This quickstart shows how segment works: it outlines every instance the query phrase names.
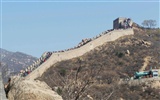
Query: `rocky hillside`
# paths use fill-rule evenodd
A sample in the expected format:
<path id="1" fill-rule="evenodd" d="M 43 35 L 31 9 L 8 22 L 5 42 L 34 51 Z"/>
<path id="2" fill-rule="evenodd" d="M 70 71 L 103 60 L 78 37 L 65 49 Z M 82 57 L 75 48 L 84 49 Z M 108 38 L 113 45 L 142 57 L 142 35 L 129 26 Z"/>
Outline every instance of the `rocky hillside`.
<path id="1" fill-rule="evenodd" d="M 24 67 L 31 65 L 35 60 L 36 62 L 37 58 L 30 55 L 24 54 L 26 53 L 16 52 L 12 52 L 2 49 L 0 49 L 1 54 L 0 52 L 0 54 L 2 58 L 2 64 L 8 66 L 9 69 L 13 70 L 13 68 L 15 72 L 21 70 L 19 69 L 26 68 Z"/>
<path id="2" fill-rule="evenodd" d="M 25 54 L 20 52 L 12 52 L 2 49 L 0 49 L 0 55 L 2 59 L 1 63 L 2 65 L 3 76 L 10 76 L 8 75 L 13 74 L 20 71 L 20 70 L 25 68 L 32 64 L 33 64 L 33 62 L 37 60 L 37 58 L 30 55 Z"/>
<path id="3" fill-rule="evenodd" d="M 80 57 L 69 60 L 64 61 L 57 63 L 47 70 L 41 77 L 37 79 L 44 81 L 53 89 L 62 96 L 64 100 L 73 100 L 71 99 L 78 100 L 109 100 L 107 99 L 114 100 L 143 100 L 141 99 L 148 100 L 160 100 L 160 93 L 159 88 L 155 88 L 151 87 L 143 88 L 146 86 L 140 85 L 136 86 L 122 85 L 118 84 L 120 79 L 128 78 L 132 77 L 135 71 L 142 70 L 148 70 L 151 66 L 153 67 L 160 68 L 160 40 L 160 29 L 140 29 L 136 28 L 133 36 L 126 36 L 119 39 L 113 42 L 106 43 L 102 46 L 96 48 L 90 52 Z"/>
<path id="4" fill-rule="evenodd" d="M 22 78 L 15 77 L 11 79 L 13 80 L 11 82 L 10 80 L 9 87 L 10 90 L 7 95 L 8 99 L 9 100 L 62 100 L 62 97 L 57 94 L 56 92 L 52 91 L 52 90 L 46 83 L 38 81 L 25 80 Z"/>

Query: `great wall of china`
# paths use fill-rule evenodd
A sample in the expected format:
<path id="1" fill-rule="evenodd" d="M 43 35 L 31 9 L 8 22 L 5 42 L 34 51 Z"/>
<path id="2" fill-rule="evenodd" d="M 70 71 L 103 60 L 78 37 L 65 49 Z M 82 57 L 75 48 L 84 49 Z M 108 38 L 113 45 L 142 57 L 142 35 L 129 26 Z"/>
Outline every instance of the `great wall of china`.
<path id="1" fill-rule="evenodd" d="M 56 63 L 61 61 L 70 59 L 81 56 L 86 53 L 101 45 L 102 45 L 107 42 L 114 41 L 119 38 L 127 35 L 132 35 L 134 34 L 133 29 L 129 28 L 129 29 L 122 30 L 124 29 L 117 30 L 114 30 L 92 41 L 91 41 L 84 45 L 79 48 L 76 49 L 63 52 L 55 53 L 52 54 L 49 59 L 42 64 L 32 72 L 24 78 L 33 80 L 39 77 L 49 68 Z"/>
<path id="2" fill-rule="evenodd" d="M 52 55 L 48 58 L 50 59 L 48 59 L 38 67 L 25 77 L 25 79 L 29 80 L 33 80 L 39 77 L 49 68 L 56 63 L 61 61 L 70 59 L 81 56 L 86 53 L 92 50 L 97 47 L 102 45 L 107 42 L 114 41 L 119 38 L 127 35 L 132 35 L 134 34 L 133 29 L 129 28 L 130 29 L 124 29 L 126 30 L 122 29 L 116 30 L 111 31 L 104 35 L 103 35 L 100 37 L 96 39 L 91 41 L 84 45 L 78 48 L 71 50 L 63 52 L 52 53 Z M 7 100 L 6 97 L 6 95 L 4 91 L 4 85 L 2 79 L 1 72 L 0 75 L 0 100 Z"/>
<path id="3" fill-rule="evenodd" d="M 33 66 L 38 65 L 40 66 L 36 66 L 34 70 L 33 70 L 26 76 L 23 78 L 26 79 L 28 81 L 34 80 L 42 75 L 48 69 L 53 65 L 57 63 L 58 62 L 71 59 L 77 57 L 79 57 L 83 55 L 88 52 L 89 52 L 99 46 L 103 45 L 105 43 L 109 42 L 114 41 L 119 38 L 125 36 L 130 35 L 134 35 L 134 33 L 133 28 L 129 27 L 122 27 L 120 28 L 119 24 L 123 22 L 120 22 L 127 19 L 121 18 L 116 18 L 118 19 L 114 20 L 114 27 L 111 32 L 110 30 L 108 33 L 104 34 L 101 36 L 88 42 L 85 44 L 77 48 L 66 51 L 60 52 L 55 52 L 50 54 L 52 55 L 41 64 L 39 65 L 39 62 L 36 62 L 30 66 Z M 121 79 L 119 82 L 119 84 L 139 85 L 146 84 L 148 86 L 156 87 L 160 87 L 160 77 L 156 78 L 152 78 L 144 79 L 134 80 L 128 79 L 130 80 L 125 80 Z M 6 95 L 4 91 L 4 87 L 2 79 L 2 76 L 0 72 L 0 100 L 7 100 L 6 97 Z M 130 22 L 129 26 L 132 26 L 132 20 L 131 23 Z M 18 80 L 16 82 L 20 80 L 18 78 Z M 18 76 L 19 78 L 19 75 Z"/>

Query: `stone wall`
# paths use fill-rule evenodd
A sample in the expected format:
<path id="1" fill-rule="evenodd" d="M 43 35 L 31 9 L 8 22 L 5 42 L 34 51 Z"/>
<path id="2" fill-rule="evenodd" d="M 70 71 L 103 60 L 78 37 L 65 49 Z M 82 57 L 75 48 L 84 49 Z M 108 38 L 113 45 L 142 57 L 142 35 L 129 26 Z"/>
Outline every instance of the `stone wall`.
<path id="1" fill-rule="evenodd" d="M 133 35 L 134 34 L 133 29 L 127 29 L 125 30 L 114 30 L 94 40 L 84 45 L 79 48 L 72 50 L 59 53 L 56 53 L 52 54 L 50 58 L 36 69 L 31 73 L 27 76 L 26 75 L 26 79 L 33 79 L 33 80 L 41 76 L 46 70 L 59 61 L 66 60 L 81 56 L 86 53 L 101 45 L 102 45 L 107 42 L 114 41 L 119 38 L 123 36 L 129 35 Z"/>

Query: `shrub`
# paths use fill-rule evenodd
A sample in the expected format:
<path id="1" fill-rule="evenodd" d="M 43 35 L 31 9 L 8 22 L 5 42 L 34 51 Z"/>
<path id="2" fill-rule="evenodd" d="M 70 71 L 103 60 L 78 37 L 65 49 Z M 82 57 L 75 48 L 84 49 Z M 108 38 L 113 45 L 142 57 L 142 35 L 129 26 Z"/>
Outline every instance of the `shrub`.
<path id="1" fill-rule="evenodd" d="M 120 58 L 121 58 L 125 55 L 121 52 L 116 52 L 116 56 Z"/>
<path id="2" fill-rule="evenodd" d="M 60 89 L 59 86 L 56 92 L 60 95 L 62 94 L 62 89 Z"/>
<path id="3" fill-rule="evenodd" d="M 117 64 L 122 65 L 123 65 L 123 62 L 120 62 Z"/>
<path id="4" fill-rule="evenodd" d="M 66 74 L 66 70 L 64 69 L 60 69 L 59 71 L 60 75 L 64 77 Z"/>

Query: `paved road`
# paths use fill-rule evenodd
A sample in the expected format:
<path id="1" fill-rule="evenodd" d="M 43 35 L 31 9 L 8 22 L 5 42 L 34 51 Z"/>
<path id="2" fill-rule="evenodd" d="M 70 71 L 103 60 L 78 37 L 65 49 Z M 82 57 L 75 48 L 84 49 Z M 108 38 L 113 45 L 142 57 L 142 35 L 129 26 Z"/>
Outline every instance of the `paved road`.
<path id="1" fill-rule="evenodd" d="M 7 100 L 6 97 L 4 89 L 4 86 L 2 80 L 2 75 L 0 71 L 0 100 Z"/>
<path id="2" fill-rule="evenodd" d="M 122 80 L 121 79 L 120 84 L 124 84 L 137 85 L 148 82 L 159 81 L 160 81 L 160 77 L 154 77 L 152 78 L 145 78 L 141 79 L 129 80 Z"/>

